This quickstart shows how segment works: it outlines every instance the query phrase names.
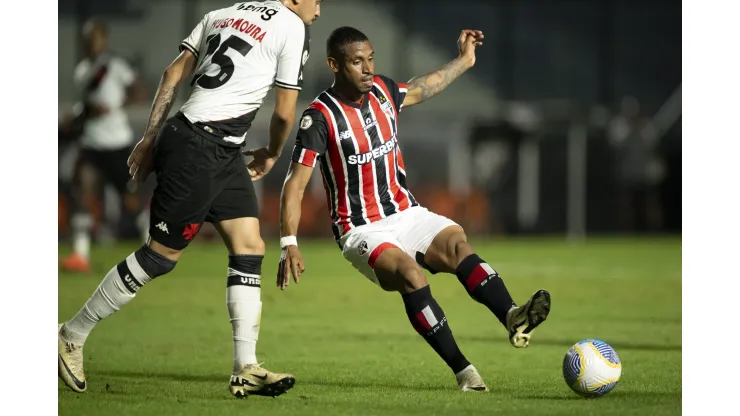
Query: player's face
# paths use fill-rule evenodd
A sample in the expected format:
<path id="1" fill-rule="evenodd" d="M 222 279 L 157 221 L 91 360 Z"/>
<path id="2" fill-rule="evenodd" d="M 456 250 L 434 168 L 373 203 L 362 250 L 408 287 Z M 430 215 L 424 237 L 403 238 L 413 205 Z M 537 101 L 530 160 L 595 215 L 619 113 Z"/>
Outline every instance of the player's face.
<path id="1" fill-rule="evenodd" d="M 368 93 L 372 89 L 374 73 L 374 52 L 372 46 L 368 40 L 363 42 L 357 42 L 346 45 L 344 49 L 344 61 L 339 63 L 337 75 L 338 74 L 356 88 L 362 94 Z"/>
<path id="2" fill-rule="evenodd" d="M 320 14 L 320 4 L 322 0 L 302 0 L 298 5 L 297 9 L 297 13 L 301 18 L 305 24 L 309 25 L 319 18 Z"/>
<path id="3" fill-rule="evenodd" d="M 95 56 L 101 53 L 105 49 L 106 43 L 106 37 L 102 30 L 95 26 L 91 25 L 86 27 L 83 33 L 83 40 L 86 53 L 91 56 Z"/>

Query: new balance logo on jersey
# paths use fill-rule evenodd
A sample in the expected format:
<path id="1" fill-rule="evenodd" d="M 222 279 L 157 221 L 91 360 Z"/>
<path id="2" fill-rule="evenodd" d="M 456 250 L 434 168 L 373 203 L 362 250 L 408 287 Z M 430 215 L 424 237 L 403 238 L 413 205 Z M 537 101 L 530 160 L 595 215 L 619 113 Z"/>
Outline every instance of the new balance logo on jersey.
<path id="1" fill-rule="evenodd" d="M 370 162 L 378 158 L 383 157 L 395 149 L 397 142 L 396 136 L 379 147 L 372 150 L 373 151 L 368 152 L 358 155 L 350 155 L 348 158 L 348 163 L 352 165 L 362 165 Z"/>
<path id="2" fill-rule="evenodd" d="M 375 120 L 372 120 L 374 119 L 368 117 L 365 121 L 364 126 L 364 130 L 367 130 L 374 126 L 375 126 L 379 123 Z"/>
<path id="3" fill-rule="evenodd" d="M 167 234 L 169 234 L 168 228 L 166 223 L 165 222 L 161 222 L 157 224 L 156 227 Z"/>
<path id="4" fill-rule="evenodd" d="M 350 139 L 351 138 L 351 134 L 350 131 L 346 130 L 344 131 L 342 131 L 339 135 L 340 140 Z"/>

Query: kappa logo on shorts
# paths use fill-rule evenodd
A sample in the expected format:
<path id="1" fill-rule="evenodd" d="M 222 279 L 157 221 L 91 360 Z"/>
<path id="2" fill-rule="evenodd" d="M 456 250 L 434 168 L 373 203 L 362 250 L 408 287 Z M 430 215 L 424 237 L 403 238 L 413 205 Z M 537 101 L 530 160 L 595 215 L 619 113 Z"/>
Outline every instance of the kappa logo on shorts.
<path id="1" fill-rule="evenodd" d="M 200 224 L 192 223 L 186 225 L 184 230 L 182 234 L 186 241 L 187 240 L 192 240 L 198 232 L 199 230 Z"/>
<path id="2" fill-rule="evenodd" d="M 169 234 L 168 228 L 166 223 L 164 222 L 160 222 L 160 223 L 155 226 L 155 227 L 168 234 Z"/>
<path id="3" fill-rule="evenodd" d="M 363 240 L 360 244 L 358 248 L 358 254 L 362 256 L 363 255 L 365 255 L 368 251 L 368 246 L 367 242 Z"/>

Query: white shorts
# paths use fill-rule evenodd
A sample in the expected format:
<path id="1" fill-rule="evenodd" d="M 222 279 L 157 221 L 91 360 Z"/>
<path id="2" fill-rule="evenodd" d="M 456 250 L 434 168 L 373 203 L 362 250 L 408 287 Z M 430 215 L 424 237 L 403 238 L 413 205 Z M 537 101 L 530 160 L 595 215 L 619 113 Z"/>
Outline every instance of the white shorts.
<path id="1" fill-rule="evenodd" d="M 435 237 L 445 228 L 458 225 L 453 221 L 443 216 L 434 213 L 421 206 L 415 206 L 376 222 L 354 228 L 341 237 L 340 243 L 343 255 L 354 267 L 375 284 L 380 285 L 373 269 L 374 263 L 384 250 L 390 248 L 400 248 L 415 260 L 419 257 L 424 255 Z"/>

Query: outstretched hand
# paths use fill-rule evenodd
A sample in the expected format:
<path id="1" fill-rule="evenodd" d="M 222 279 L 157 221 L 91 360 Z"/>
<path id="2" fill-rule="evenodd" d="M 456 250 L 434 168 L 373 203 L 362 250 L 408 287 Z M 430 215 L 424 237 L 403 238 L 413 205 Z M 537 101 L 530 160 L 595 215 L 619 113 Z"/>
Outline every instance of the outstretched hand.
<path id="1" fill-rule="evenodd" d="M 472 67 L 475 63 L 475 48 L 483 45 L 482 39 L 484 38 L 483 32 L 479 30 L 466 30 L 468 29 L 462 31 L 460 36 L 458 39 L 458 48 L 460 53 L 460 57 L 469 60 Z"/>

